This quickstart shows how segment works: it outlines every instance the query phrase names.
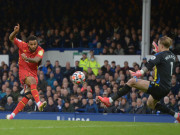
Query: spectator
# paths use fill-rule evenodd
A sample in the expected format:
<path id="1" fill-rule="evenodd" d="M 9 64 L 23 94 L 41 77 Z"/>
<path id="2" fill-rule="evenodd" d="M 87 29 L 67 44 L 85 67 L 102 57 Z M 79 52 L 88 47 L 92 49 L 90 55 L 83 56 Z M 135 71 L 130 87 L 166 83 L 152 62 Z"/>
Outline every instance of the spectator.
<path id="1" fill-rule="evenodd" d="M 124 55 L 124 50 L 119 42 L 117 45 L 117 47 L 114 51 L 115 54 L 118 55 Z"/>
<path id="2" fill-rule="evenodd" d="M 63 89 L 63 92 L 61 98 L 65 101 L 70 101 L 70 95 L 67 89 Z"/>
<path id="3" fill-rule="evenodd" d="M 179 87 L 180 89 L 178 82 L 177 84 L 176 79 L 172 78 L 171 83 L 171 92 L 175 95 L 177 95 L 179 91 Z"/>
<path id="4" fill-rule="evenodd" d="M 74 112 L 74 107 L 67 101 L 65 101 L 65 104 L 63 108 L 62 107 L 62 112 Z"/>
<path id="5" fill-rule="evenodd" d="M 11 94 L 15 103 L 19 103 L 17 102 L 19 95 L 20 97 L 20 94 L 18 90 L 18 87 L 17 86 L 13 86 L 12 93 L 13 94 Z"/>
<path id="6" fill-rule="evenodd" d="M 98 85 L 95 86 L 95 91 L 93 95 L 93 99 L 96 99 L 97 96 L 101 96 L 100 91 L 100 89 Z"/>
<path id="7" fill-rule="evenodd" d="M 80 47 L 82 47 L 87 48 L 88 46 L 88 39 L 85 34 L 85 32 L 86 31 L 82 30 L 80 32 Z"/>
<path id="8" fill-rule="evenodd" d="M 7 88 L 5 84 L 4 85 L 3 83 L 2 88 L 0 92 L 0 94 L 1 100 L 6 94 L 6 90 Z"/>
<path id="9" fill-rule="evenodd" d="M 119 108 L 122 113 L 126 113 L 127 112 L 129 108 L 129 104 L 125 98 L 122 98 L 120 104 Z"/>
<path id="10" fill-rule="evenodd" d="M 119 101 L 116 100 L 114 103 L 114 105 L 108 108 L 106 108 L 104 109 L 104 113 L 119 113 L 120 112 L 119 107 Z"/>
<path id="11" fill-rule="evenodd" d="M 47 72 L 44 77 L 45 81 L 46 80 L 50 78 L 50 73 L 52 72 L 52 68 L 50 67 L 48 67 Z"/>
<path id="12" fill-rule="evenodd" d="M 88 102 L 90 104 L 87 104 L 85 111 L 87 113 L 98 113 L 98 108 L 96 104 L 94 102 L 92 98 L 90 98 Z"/>
<path id="13" fill-rule="evenodd" d="M 7 104 L 7 99 L 8 97 L 12 97 L 11 90 L 10 88 L 6 88 L 6 94 L 5 92 L 6 95 L 1 99 L 0 104 L 2 107 L 5 107 L 6 102 Z"/>
<path id="14" fill-rule="evenodd" d="M 70 66 L 70 62 L 66 62 L 66 66 L 64 70 L 64 68 L 62 68 L 63 76 L 64 77 L 69 79 L 71 75 L 72 75 L 74 71 Z"/>
<path id="15" fill-rule="evenodd" d="M 59 110 L 57 107 L 54 103 L 53 99 L 50 97 L 48 99 L 48 105 L 44 108 L 44 112 L 58 112 Z"/>
<path id="16" fill-rule="evenodd" d="M 94 55 L 97 55 L 102 54 L 103 50 L 101 47 L 101 43 L 99 42 L 98 41 L 97 46 L 94 50 Z"/>
<path id="17" fill-rule="evenodd" d="M 107 71 L 107 67 L 109 64 L 108 60 L 104 60 L 104 64 L 101 68 L 101 69 L 104 75 Z"/>
<path id="18" fill-rule="evenodd" d="M 170 108 L 175 111 L 178 112 L 178 104 L 176 102 L 175 98 L 172 98 L 170 102 L 172 102 L 170 104 Z"/>
<path id="19" fill-rule="evenodd" d="M 177 83 L 178 81 L 180 84 L 180 67 L 176 67 L 175 70 L 175 74 L 177 79 Z"/>
<path id="20" fill-rule="evenodd" d="M 87 99 L 82 99 L 81 109 L 85 109 L 83 110 L 85 111 L 87 104 Z"/>
<path id="21" fill-rule="evenodd" d="M 165 96 L 167 97 L 164 97 L 164 105 L 168 107 L 170 107 L 169 97 Z"/>
<path id="22" fill-rule="evenodd" d="M 8 81 L 10 86 L 8 87 L 12 88 L 15 81 L 16 81 L 14 75 L 11 75 Z"/>
<path id="23" fill-rule="evenodd" d="M 124 67 L 121 69 L 124 73 L 125 75 L 126 71 L 127 70 L 131 70 L 129 66 L 127 61 L 124 62 Z"/>
<path id="24" fill-rule="evenodd" d="M 18 53 L 15 49 L 14 47 L 10 47 L 10 51 L 9 54 L 10 58 L 9 56 L 10 62 L 14 61 L 17 62 L 18 60 Z"/>
<path id="25" fill-rule="evenodd" d="M 62 75 L 61 70 L 58 66 L 55 71 L 55 72 L 54 76 L 60 86 L 62 85 L 63 76 Z M 54 82 L 55 82 L 55 81 L 54 80 Z"/>
<path id="26" fill-rule="evenodd" d="M 96 84 L 97 86 L 96 76 L 93 74 L 91 75 L 91 79 L 92 80 L 88 81 L 88 85 L 91 86 L 93 92 L 94 92 L 94 88 Z"/>
<path id="27" fill-rule="evenodd" d="M 27 112 L 32 112 L 36 111 L 37 107 L 36 109 L 36 106 L 32 100 L 33 99 L 30 99 L 27 104 L 24 108 L 24 111 Z"/>
<path id="28" fill-rule="evenodd" d="M 61 70 L 61 67 L 58 60 L 57 61 L 56 59 L 55 64 L 53 68 L 53 72 L 56 72 L 56 68 L 60 68 Z"/>
<path id="29" fill-rule="evenodd" d="M 91 92 L 89 90 L 87 93 L 87 99 L 89 102 L 89 99 L 93 99 L 93 96 Z"/>
<path id="30" fill-rule="evenodd" d="M 108 63 L 107 68 L 106 74 L 107 73 L 112 76 L 113 76 L 113 72 L 111 71 L 111 67 Z"/>
<path id="31" fill-rule="evenodd" d="M 37 86 L 39 90 L 41 90 L 45 91 L 46 88 L 48 84 L 44 78 L 44 74 L 40 74 L 39 77 L 38 85 Z"/>
<path id="32" fill-rule="evenodd" d="M 111 69 L 110 70 L 114 73 L 115 73 L 116 67 L 116 63 L 117 62 L 113 61 L 111 63 Z"/>
<path id="33" fill-rule="evenodd" d="M 88 66 L 87 68 L 88 62 L 87 53 L 83 53 L 82 56 L 82 57 L 79 63 L 79 67 L 83 68 L 84 69 L 82 70 L 87 72 L 88 68 Z"/>
<path id="34" fill-rule="evenodd" d="M 57 107 L 60 113 L 61 111 L 62 113 L 63 102 L 62 104 L 62 99 L 60 98 L 58 98 L 57 103 L 58 103 Z"/>
<path id="35" fill-rule="evenodd" d="M 137 96 L 135 92 L 132 92 L 130 95 L 129 103 L 131 104 L 132 102 L 136 102 Z"/>
<path id="36" fill-rule="evenodd" d="M 47 60 L 45 66 L 44 64 L 41 70 L 43 71 L 44 75 L 47 74 L 49 66 L 52 70 L 53 67 L 50 61 L 51 60 Z"/>
<path id="37" fill-rule="evenodd" d="M 142 69 L 142 68 L 147 66 L 148 62 L 147 63 L 147 59 L 148 58 L 144 57 L 142 62 L 141 63 L 140 69 Z"/>
<path id="38" fill-rule="evenodd" d="M 47 85 L 51 86 L 52 88 L 53 86 L 54 81 L 56 81 L 56 80 L 54 76 L 54 73 L 52 71 L 50 74 L 50 77 L 47 81 Z"/>
<path id="39" fill-rule="evenodd" d="M 81 101 L 79 101 L 78 97 L 74 97 L 74 103 L 73 105 L 76 111 L 78 109 L 81 107 Z"/>
<path id="40" fill-rule="evenodd" d="M 7 103 L 5 105 L 5 111 L 13 111 L 14 110 L 16 106 L 14 102 L 13 103 L 13 99 L 10 95 L 7 99 Z"/>
<path id="41" fill-rule="evenodd" d="M 142 101 L 139 97 L 137 100 L 137 103 L 136 107 L 134 107 L 131 109 L 129 113 L 138 114 L 146 114 L 146 108 L 143 106 Z"/>
<path id="42" fill-rule="evenodd" d="M 79 67 L 79 61 L 77 59 L 75 62 L 74 72 L 77 71 L 83 71 L 83 69 Z"/>

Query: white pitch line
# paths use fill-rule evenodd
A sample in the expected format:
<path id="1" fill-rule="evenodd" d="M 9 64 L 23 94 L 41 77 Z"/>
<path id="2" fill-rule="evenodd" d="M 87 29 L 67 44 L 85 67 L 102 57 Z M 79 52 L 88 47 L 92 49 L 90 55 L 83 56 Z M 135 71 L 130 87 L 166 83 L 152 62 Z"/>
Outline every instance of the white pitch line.
<path id="1" fill-rule="evenodd" d="M 99 128 L 114 127 L 132 127 L 147 126 L 162 126 L 162 124 L 150 124 L 136 125 L 132 124 L 130 125 L 106 125 L 108 126 L 97 125 L 83 126 L 85 125 L 81 126 L 58 126 L 54 127 L 56 126 L 41 127 L 18 127 L 14 128 L 16 127 L 6 128 L 0 128 L 0 130 L 9 130 L 24 129 L 54 129 L 69 128 Z"/>

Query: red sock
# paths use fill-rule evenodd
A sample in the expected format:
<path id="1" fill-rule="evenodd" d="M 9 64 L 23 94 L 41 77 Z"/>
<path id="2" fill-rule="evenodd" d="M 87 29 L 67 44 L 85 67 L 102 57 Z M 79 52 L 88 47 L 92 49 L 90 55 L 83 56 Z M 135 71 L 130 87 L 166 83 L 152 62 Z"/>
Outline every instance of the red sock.
<path id="1" fill-rule="evenodd" d="M 13 112 L 16 116 L 21 110 L 22 112 L 22 110 L 25 106 L 29 100 L 29 99 L 26 98 L 26 97 L 22 97 L 24 98 L 18 103 L 16 108 L 15 108 Z"/>
<path id="2" fill-rule="evenodd" d="M 31 93 L 37 104 L 40 100 L 39 97 L 39 93 L 38 93 L 36 84 L 33 84 L 29 87 L 31 87 Z"/>

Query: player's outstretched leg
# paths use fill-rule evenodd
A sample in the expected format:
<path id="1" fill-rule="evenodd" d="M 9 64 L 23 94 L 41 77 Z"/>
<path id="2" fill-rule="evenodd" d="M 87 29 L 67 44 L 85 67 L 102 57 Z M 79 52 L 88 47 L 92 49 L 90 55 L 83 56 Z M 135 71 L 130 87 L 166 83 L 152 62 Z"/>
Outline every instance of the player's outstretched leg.
<path id="1" fill-rule="evenodd" d="M 171 115 L 175 118 L 177 118 L 175 119 L 179 122 L 177 123 L 180 123 L 180 113 L 175 112 L 171 109 L 164 105 L 158 102 L 155 107 L 155 109 L 156 109 L 164 113 L 167 113 Z"/>
<path id="2" fill-rule="evenodd" d="M 123 88 L 120 88 L 117 92 L 117 94 L 116 94 L 112 97 L 107 98 L 109 97 L 104 97 L 98 96 L 98 99 L 101 101 L 99 102 L 105 103 L 103 104 L 107 107 L 111 106 L 112 103 L 119 98 L 127 94 L 131 89 L 131 87 L 130 86 L 126 84 Z"/>
<path id="3" fill-rule="evenodd" d="M 38 107 L 39 111 L 43 111 L 43 109 L 47 104 L 47 102 L 46 101 L 42 102 L 40 102 L 38 90 L 37 92 L 37 85 L 36 84 L 32 84 L 31 86 L 30 84 L 31 89 L 31 93 L 36 102 L 36 103 Z"/>
<path id="4" fill-rule="evenodd" d="M 17 106 L 12 113 L 6 116 L 7 119 L 13 119 L 19 112 L 23 110 L 23 109 L 29 100 L 27 97 L 23 97 L 23 98 L 17 105 Z"/>
<path id="5" fill-rule="evenodd" d="M 33 77 L 30 76 L 26 78 L 25 83 L 30 86 L 31 90 L 31 93 L 34 99 L 35 100 L 38 107 L 39 111 L 43 111 L 43 109 L 47 104 L 47 102 L 46 101 L 42 102 L 40 101 L 39 94 L 37 90 L 37 88 L 36 79 Z"/>

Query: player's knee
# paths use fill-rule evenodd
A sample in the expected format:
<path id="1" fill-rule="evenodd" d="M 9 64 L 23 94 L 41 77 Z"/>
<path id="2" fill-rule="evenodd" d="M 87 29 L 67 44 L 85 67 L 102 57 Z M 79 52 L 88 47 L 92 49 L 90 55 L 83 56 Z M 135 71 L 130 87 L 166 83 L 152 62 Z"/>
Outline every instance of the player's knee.
<path id="1" fill-rule="evenodd" d="M 131 78 L 127 83 L 129 86 L 133 87 L 135 85 L 136 81 L 136 79 L 135 78 Z"/>
<path id="2" fill-rule="evenodd" d="M 32 97 L 31 91 L 26 91 L 25 96 L 27 99 L 31 99 Z"/>
<path id="3" fill-rule="evenodd" d="M 29 77 L 28 80 L 30 84 L 30 85 L 35 84 L 36 84 L 36 79 L 33 77 Z"/>

